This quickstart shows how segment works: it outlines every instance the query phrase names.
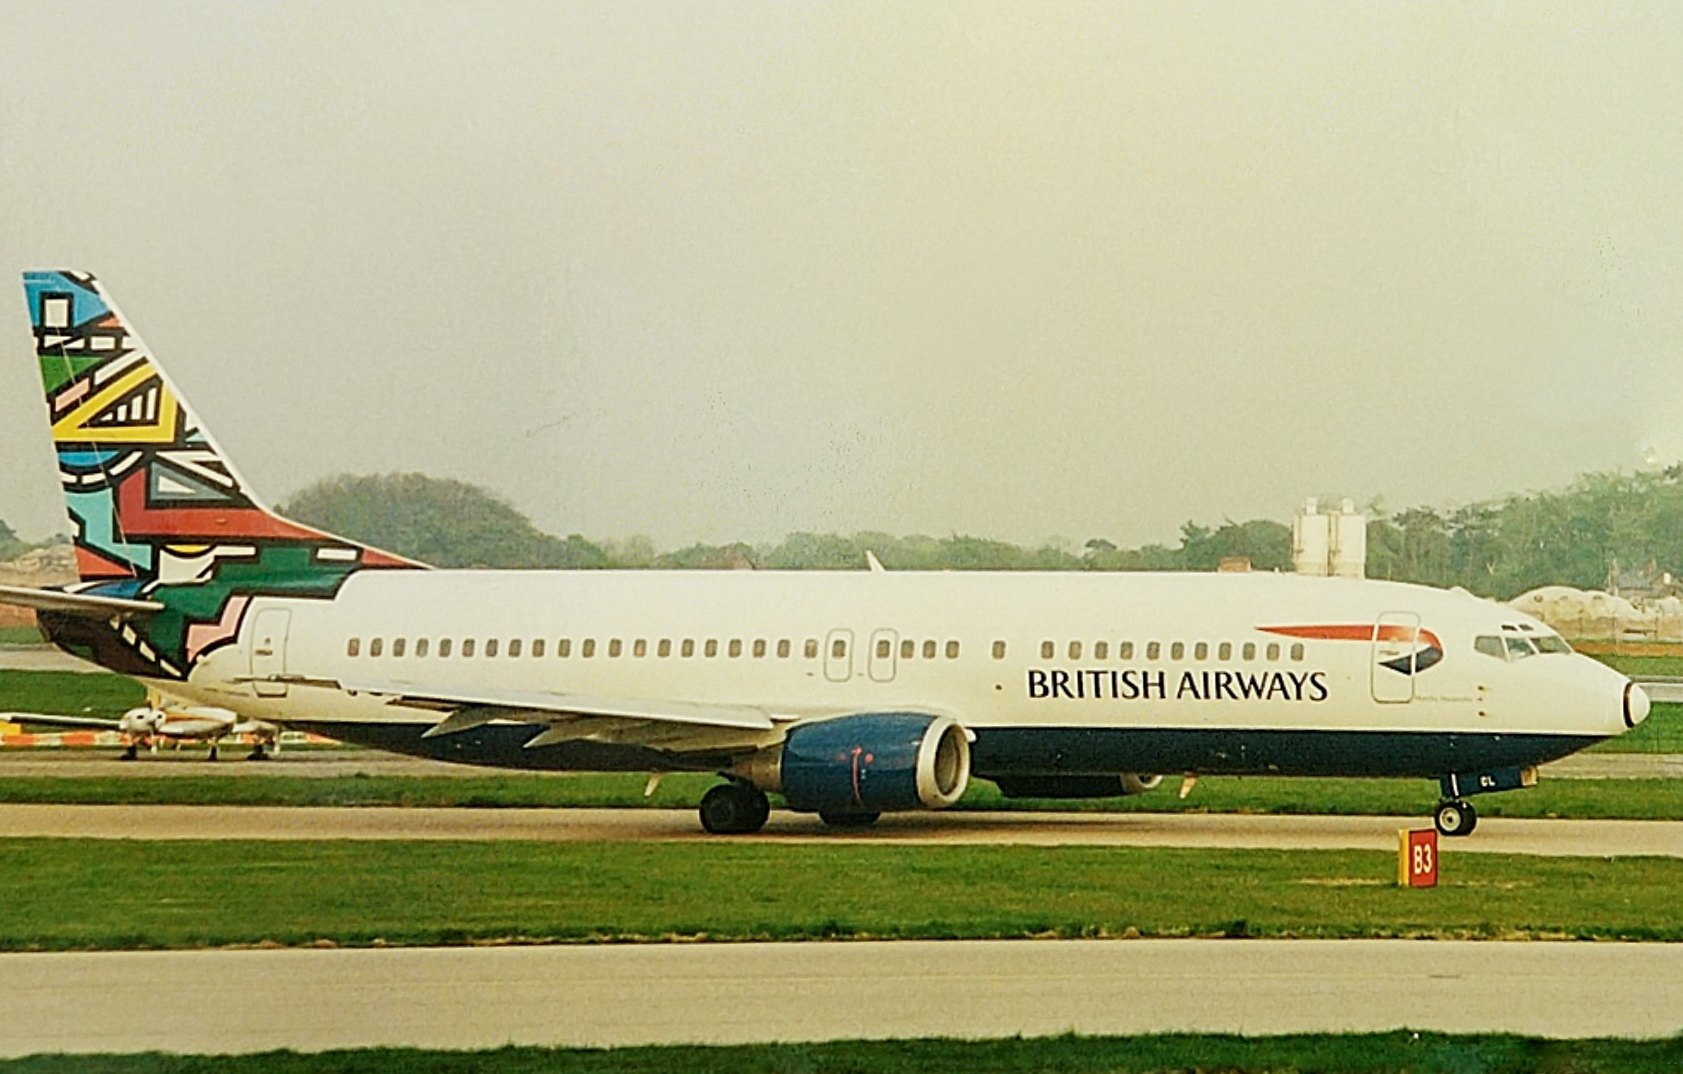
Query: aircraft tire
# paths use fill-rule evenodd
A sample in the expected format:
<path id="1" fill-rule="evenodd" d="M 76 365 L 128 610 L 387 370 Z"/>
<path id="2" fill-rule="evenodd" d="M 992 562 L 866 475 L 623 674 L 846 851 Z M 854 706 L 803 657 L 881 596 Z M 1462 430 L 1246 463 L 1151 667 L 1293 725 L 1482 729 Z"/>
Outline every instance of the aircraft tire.
<path id="1" fill-rule="evenodd" d="M 1447 837 L 1461 837 L 1472 834 L 1477 824 L 1477 814 L 1475 808 L 1468 802 L 1459 799 L 1440 802 L 1434 814 L 1434 824 L 1439 833 Z"/>
<path id="2" fill-rule="evenodd" d="M 880 811 L 861 811 L 819 810 L 819 819 L 828 826 L 842 828 L 863 828 L 874 824 L 880 817 Z"/>
<path id="3" fill-rule="evenodd" d="M 700 820 L 705 831 L 714 834 L 749 834 L 759 831 L 767 821 L 770 809 L 769 802 L 763 792 L 750 785 L 732 782 L 713 787 L 705 794 L 700 804 Z"/>

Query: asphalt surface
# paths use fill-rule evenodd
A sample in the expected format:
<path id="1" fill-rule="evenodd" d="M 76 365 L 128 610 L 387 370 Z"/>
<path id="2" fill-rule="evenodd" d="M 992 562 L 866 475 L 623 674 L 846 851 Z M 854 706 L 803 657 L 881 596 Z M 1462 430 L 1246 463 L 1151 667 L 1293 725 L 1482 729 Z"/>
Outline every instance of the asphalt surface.
<path id="1" fill-rule="evenodd" d="M 178 840 L 233 839 L 278 840 L 360 840 L 709 841 L 731 838 L 704 834 L 693 811 L 657 809 L 430 809 L 387 807 L 281 807 L 44 805 L 0 804 L 0 837 Z M 1056 846 L 1071 845 L 1275 849 L 1361 849 L 1395 853 L 1398 829 L 1422 827 L 1429 822 L 1417 817 L 1341 817 L 1168 814 L 923 813 L 890 815 L 869 830 L 834 830 L 808 816 L 777 811 L 762 834 L 734 838 L 754 841 L 946 845 L 977 844 Z M 1498 853 L 1584 857 L 1641 856 L 1683 857 L 1683 822 L 1583 821 L 1489 818 L 1470 837 L 1443 841 L 1444 853 Z"/>
<path id="2" fill-rule="evenodd" d="M 556 1046 L 619 1046 L 658 1043 L 732 1043 L 876 1038 L 1037 1036 L 1060 1033 L 1117 1034 L 1170 1031 L 1262 1034 L 1413 1029 L 1571 1037 L 1662 1037 L 1683 1029 L 1683 945 L 1381 941 L 1119 940 L 761 944 L 320 950 L 256 950 L 0 955 L 7 1015 L 0 1027 L 0 1056 L 55 1052 L 234 1053 L 286 1048 L 308 1051 L 381 1045 L 477 1050 L 511 1043 Z"/>

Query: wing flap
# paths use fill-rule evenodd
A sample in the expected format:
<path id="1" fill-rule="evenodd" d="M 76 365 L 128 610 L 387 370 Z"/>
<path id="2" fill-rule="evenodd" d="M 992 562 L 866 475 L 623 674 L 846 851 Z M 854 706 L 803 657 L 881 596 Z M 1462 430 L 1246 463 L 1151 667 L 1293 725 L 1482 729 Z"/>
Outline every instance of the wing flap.
<path id="1" fill-rule="evenodd" d="M 435 708 L 442 706 L 501 710 L 497 717 L 536 723 L 554 723 L 571 718 L 595 717 L 616 718 L 660 724 L 768 732 L 776 727 L 768 712 L 757 707 L 694 703 L 679 701 L 591 697 L 543 691 L 515 691 L 477 687 L 461 689 L 401 682 L 343 681 L 343 689 L 391 697 L 395 702 Z M 435 729 L 437 734 L 446 734 L 485 722 L 481 712 L 464 717 L 453 728 L 447 715 Z"/>

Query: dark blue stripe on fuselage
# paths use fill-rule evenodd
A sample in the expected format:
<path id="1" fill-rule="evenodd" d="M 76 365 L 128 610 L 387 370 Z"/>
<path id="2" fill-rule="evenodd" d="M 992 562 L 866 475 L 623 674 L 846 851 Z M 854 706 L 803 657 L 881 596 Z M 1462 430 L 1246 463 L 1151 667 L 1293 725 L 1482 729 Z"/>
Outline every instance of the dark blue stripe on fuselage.
<path id="1" fill-rule="evenodd" d="M 975 728 L 971 765 L 976 776 L 1195 772 L 1210 775 L 1248 775 L 1436 778 L 1444 774 L 1530 766 L 1557 759 L 1603 740 L 1597 736 L 1417 732 L 1079 728 Z M 453 734 L 422 738 L 428 724 L 311 723 L 288 726 L 367 747 L 444 761 L 494 767 L 545 770 L 604 771 L 713 770 L 729 763 L 727 757 L 687 757 L 683 759 L 641 746 L 579 741 L 535 749 L 523 748 L 542 728 L 530 725 L 489 725 Z"/>

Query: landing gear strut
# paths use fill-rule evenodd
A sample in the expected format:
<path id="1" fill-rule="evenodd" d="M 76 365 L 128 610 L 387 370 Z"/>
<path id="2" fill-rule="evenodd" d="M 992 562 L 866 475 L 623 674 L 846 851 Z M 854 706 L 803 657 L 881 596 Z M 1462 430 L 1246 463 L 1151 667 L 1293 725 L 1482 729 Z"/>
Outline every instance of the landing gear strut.
<path id="1" fill-rule="evenodd" d="M 1454 837 L 1470 835 L 1477 825 L 1477 812 L 1470 803 L 1459 799 L 1450 799 L 1439 803 L 1434 814 L 1434 823 L 1438 832 L 1445 836 Z"/>
<path id="2" fill-rule="evenodd" d="M 761 830 L 769 817 L 770 805 L 765 794 L 749 784 L 734 781 L 713 787 L 704 796 L 700 804 L 700 817 L 703 828 L 711 834 L 750 834 Z"/>

